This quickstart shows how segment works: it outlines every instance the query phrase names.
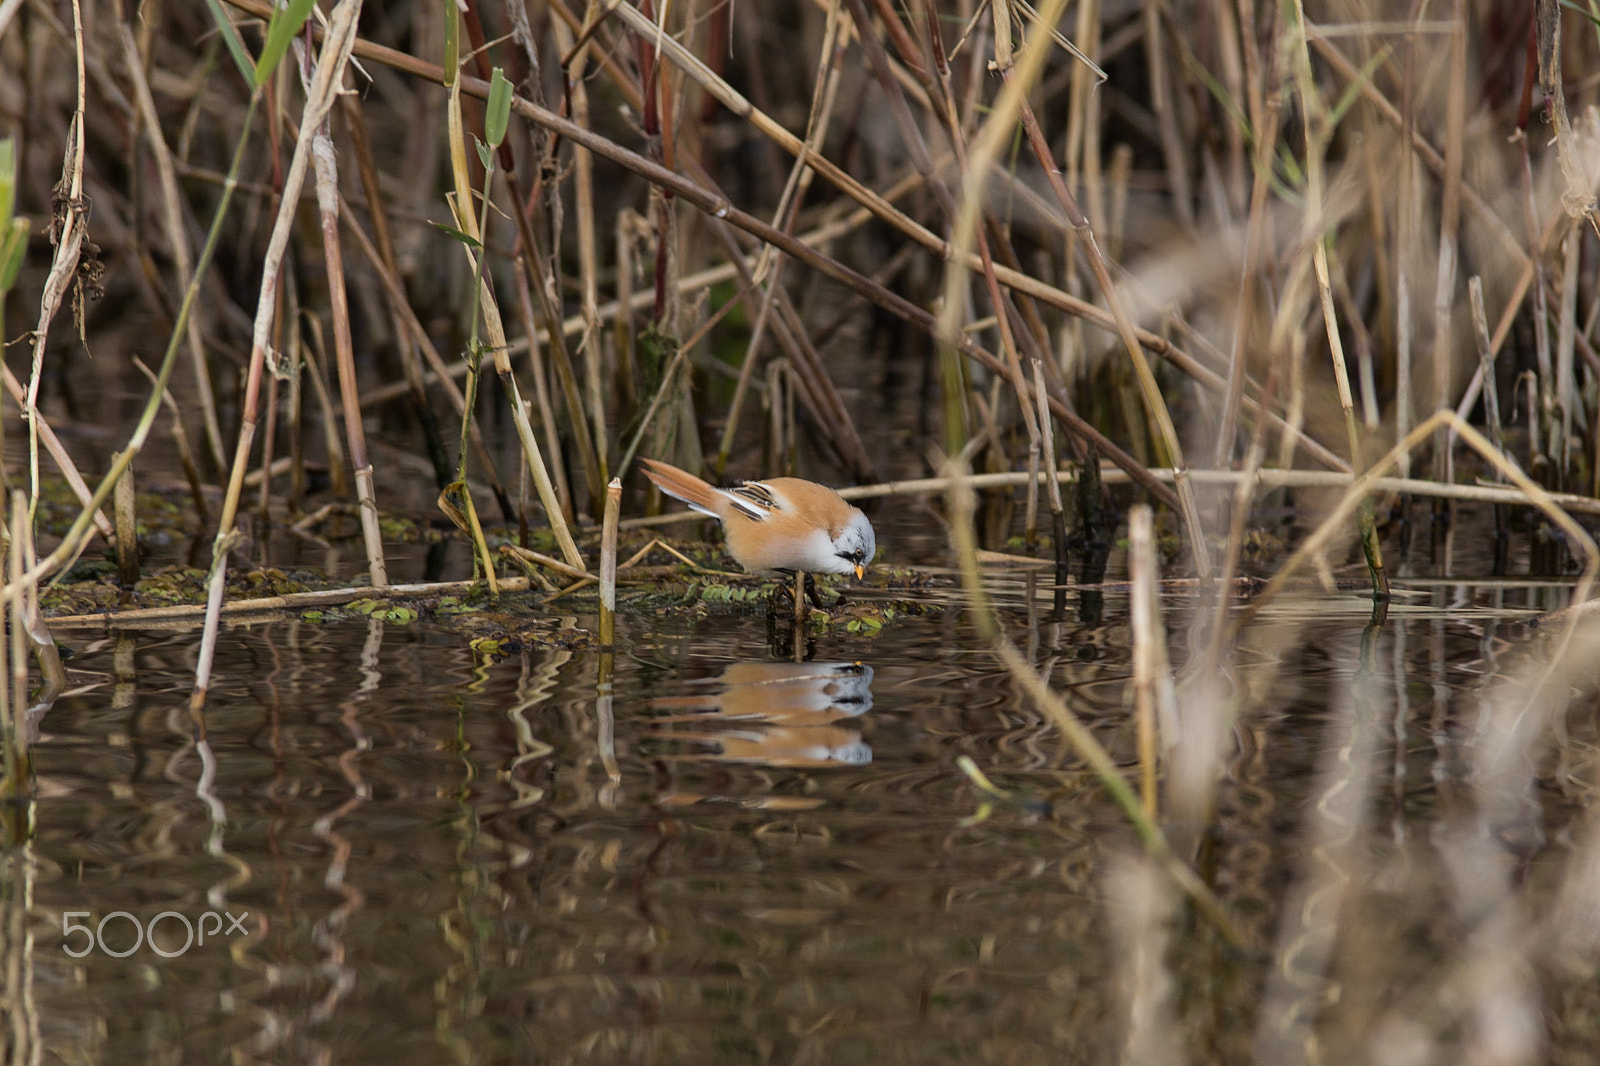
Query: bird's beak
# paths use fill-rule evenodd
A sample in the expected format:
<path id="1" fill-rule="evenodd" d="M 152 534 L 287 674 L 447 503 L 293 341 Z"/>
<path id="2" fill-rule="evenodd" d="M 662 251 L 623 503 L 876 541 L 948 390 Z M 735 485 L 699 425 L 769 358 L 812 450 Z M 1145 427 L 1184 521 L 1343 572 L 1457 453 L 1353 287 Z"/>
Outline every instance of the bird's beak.
<path id="1" fill-rule="evenodd" d="M 854 568 L 855 573 L 858 580 L 864 579 L 865 569 L 866 569 L 865 564 L 857 563 Z"/>

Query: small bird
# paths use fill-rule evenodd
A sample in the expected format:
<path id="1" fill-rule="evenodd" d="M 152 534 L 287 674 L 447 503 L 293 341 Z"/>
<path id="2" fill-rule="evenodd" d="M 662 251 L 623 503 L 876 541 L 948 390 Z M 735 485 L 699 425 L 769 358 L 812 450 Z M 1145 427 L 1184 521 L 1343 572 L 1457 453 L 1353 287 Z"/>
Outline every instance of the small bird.
<path id="1" fill-rule="evenodd" d="M 720 520 L 731 556 L 747 570 L 759 573 L 854 573 L 860 580 L 876 551 L 874 529 L 862 511 L 848 503 L 834 490 L 804 479 L 783 477 L 762 481 L 746 481 L 731 489 L 716 488 L 690 473 L 658 460 L 642 459 L 646 475 L 665 493 L 686 503 L 694 510 Z"/>

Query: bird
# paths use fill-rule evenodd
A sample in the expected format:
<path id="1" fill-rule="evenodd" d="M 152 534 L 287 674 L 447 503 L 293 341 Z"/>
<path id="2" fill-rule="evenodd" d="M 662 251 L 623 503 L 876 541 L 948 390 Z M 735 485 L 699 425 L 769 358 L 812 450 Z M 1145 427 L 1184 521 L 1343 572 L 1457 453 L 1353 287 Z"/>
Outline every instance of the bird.
<path id="1" fill-rule="evenodd" d="M 687 503 L 693 510 L 720 520 L 730 555 L 748 571 L 761 574 L 828 573 L 854 573 L 859 581 L 876 552 L 875 533 L 865 514 L 828 487 L 800 478 L 781 477 L 760 481 L 745 481 L 730 489 L 716 488 L 695 475 L 664 462 L 642 458 L 646 476 L 668 495 Z"/>

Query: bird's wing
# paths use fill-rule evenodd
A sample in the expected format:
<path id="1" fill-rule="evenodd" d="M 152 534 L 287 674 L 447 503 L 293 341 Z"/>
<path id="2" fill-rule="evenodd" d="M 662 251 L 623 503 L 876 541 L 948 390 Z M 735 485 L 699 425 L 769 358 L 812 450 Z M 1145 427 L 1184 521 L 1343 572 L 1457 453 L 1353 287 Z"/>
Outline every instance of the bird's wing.
<path id="1" fill-rule="evenodd" d="M 747 517 L 756 521 L 765 521 L 773 511 L 782 508 L 782 503 L 769 486 L 761 482 L 745 481 L 736 487 L 726 491 L 734 507 Z"/>

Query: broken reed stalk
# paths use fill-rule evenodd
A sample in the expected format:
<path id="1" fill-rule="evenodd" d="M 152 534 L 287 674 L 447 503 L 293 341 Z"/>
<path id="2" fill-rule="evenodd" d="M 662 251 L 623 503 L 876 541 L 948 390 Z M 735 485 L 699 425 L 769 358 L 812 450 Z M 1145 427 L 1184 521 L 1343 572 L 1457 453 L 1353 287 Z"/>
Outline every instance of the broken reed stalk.
<path id="1" fill-rule="evenodd" d="M 1159 577 L 1152 511 L 1146 504 L 1136 504 L 1129 513 L 1130 622 L 1133 642 L 1132 663 L 1137 745 L 1140 773 L 1140 796 L 1145 814 L 1154 821 L 1158 816 L 1157 784 L 1159 769 L 1157 713 L 1158 703 L 1167 746 L 1176 741 L 1170 734 L 1175 701 L 1167 660 L 1165 631 L 1161 623 L 1157 584 Z"/>
<path id="2" fill-rule="evenodd" d="M 621 479 L 613 477 L 608 484 L 602 525 L 601 550 L 599 565 L 599 642 L 604 648 L 615 644 L 615 621 L 618 523 L 620 514 L 622 487 Z"/>
<path id="3" fill-rule="evenodd" d="M 134 477 L 133 467 L 130 462 L 117 482 L 114 492 L 114 515 L 116 530 L 116 544 L 118 580 L 120 584 L 131 587 L 138 582 L 140 575 Z M 114 453 L 113 462 L 121 457 Z"/>

